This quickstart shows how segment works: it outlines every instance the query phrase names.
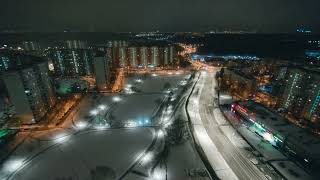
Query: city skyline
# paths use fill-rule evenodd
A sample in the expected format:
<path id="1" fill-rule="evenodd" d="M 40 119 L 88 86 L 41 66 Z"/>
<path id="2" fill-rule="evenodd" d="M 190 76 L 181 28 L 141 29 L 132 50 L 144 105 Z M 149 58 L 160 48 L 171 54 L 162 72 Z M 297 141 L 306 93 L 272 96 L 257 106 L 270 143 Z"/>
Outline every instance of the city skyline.
<path id="1" fill-rule="evenodd" d="M 0 180 L 7 180 L 192 180 L 318 180 L 320 175 L 320 49 L 319 0 L 281 0 L 260 1 L 256 0 L 161 0 L 157 1 L 145 0 L 90 1 L 80 0 L 45 0 L 2 0 L 0 8 Z"/>

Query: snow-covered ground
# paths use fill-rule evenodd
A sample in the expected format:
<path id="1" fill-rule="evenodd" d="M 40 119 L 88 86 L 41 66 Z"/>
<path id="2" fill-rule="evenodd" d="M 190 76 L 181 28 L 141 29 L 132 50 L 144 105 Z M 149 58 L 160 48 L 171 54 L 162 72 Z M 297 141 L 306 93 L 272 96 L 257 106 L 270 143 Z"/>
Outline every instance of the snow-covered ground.
<path id="1" fill-rule="evenodd" d="M 162 102 L 167 98 L 169 92 L 174 92 L 178 94 L 185 83 L 184 79 L 190 75 L 184 74 L 172 74 L 168 75 L 148 74 L 146 75 L 135 75 L 127 78 L 125 88 L 121 93 L 113 94 L 100 94 L 96 96 L 90 95 L 84 98 L 76 110 L 76 114 L 64 123 L 63 128 L 48 131 L 28 132 L 24 132 L 25 140 L 1 166 L 0 175 L 0 179 L 28 179 L 32 180 L 45 179 L 92 179 L 102 177 L 112 177 L 116 178 L 122 175 L 140 158 L 144 156 L 146 151 L 154 141 L 156 129 L 145 127 L 135 127 L 127 128 L 123 127 L 109 128 L 109 126 L 97 125 L 96 122 L 101 122 L 101 118 L 108 123 L 113 122 L 119 123 L 134 122 L 136 126 L 141 121 L 141 125 L 150 126 L 155 125 L 152 121 L 160 122 L 153 118 Z M 196 152 L 191 152 L 190 144 L 185 146 L 186 155 L 190 157 L 187 168 L 194 161 L 197 156 L 191 155 Z M 183 158 L 179 158 L 179 161 L 175 161 L 172 155 L 169 158 L 171 162 L 176 162 L 181 165 L 184 164 Z M 173 151 L 176 154 L 180 153 L 178 149 Z M 202 164 L 198 158 L 197 164 Z M 172 95 L 173 102 L 176 95 Z M 132 177 L 131 172 L 128 177 Z M 204 166 L 199 165 L 201 169 Z M 160 146 L 156 144 L 155 147 Z M 181 166 L 180 169 L 185 167 Z"/>
<path id="2" fill-rule="evenodd" d="M 62 137 L 53 140 L 53 145 L 47 147 L 45 151 L 41 152 L 30 159 L 30 163 L 25 164 L 22 169 L 12 176 L 12 179 L 30 180 L 37 179 L 52 179 L 52 180 L 65 178 L 80 179 L 92 179 L 92 173 L 100 167 L 108 168 L 114 175 L 114 177 L 118 177 L 121 173 L 127 169 L 129 165 L 135 161 L 135 160 L 152 141 L 152 133 L 150 129 L 142 128 L 137 129 L 118 130 L 85 131 L 78 134 Z M 10 170 L 10 161 L 6 166 L 5 164 L 5 169 Z"/>

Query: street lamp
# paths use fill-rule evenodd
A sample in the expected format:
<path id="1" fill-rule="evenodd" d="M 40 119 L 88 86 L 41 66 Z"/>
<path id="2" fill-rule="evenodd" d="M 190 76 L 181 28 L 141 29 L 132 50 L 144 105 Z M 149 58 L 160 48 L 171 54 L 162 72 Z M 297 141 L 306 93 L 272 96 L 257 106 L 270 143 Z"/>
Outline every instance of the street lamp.
<path id="1" fill-rule="evenodd" d="M 152 152 L 147 152 L 149 153 L 146 153 L 142 159 L 142 163 L 145 164 L 149 163 L 153 158 L 154 156 Z"/>
<path id="2" fill-rule="evenodd" d="M 90 111 L 91 116 L 92 115 L 95 116 L 99 113 L 98 110 L 94 110 L 96 109 Z"/>
<path id="3" fill-rule="evenodd" d="M 152 175 L 153 180 L 162 180 L 166 178 L 166 176 L 165 172 L 161 171 L 162 170 L 158 169 L 154 171 Z"/>
<path id="4" fill-rule="evenodd" d="M 106 106 L 104 105 L 100 105 L 97 107 L 101 110 L 105 110 L 106 108 Z"/>
<path id="5" fill-rule="evenodd" d="M 7 161 L 3 164 L 3 169 L 5 172 L 9 172 L 11 173 L 17 170 L 21 167 L 23 166 L 24 162 L 25 161 L 21 158 L 13 158 L 15 159 L 11 159 Z"/>
<path id="6" fill-rule="evenodd" d="M 78 129 L 83 129 L 87 127 L 88 123 L 84 121 L 80 121 L 75 124 L 77 130 Z"/>
<path id="7" fill-rule="evenodd" d="M 117 102 L 121 101 L 121 98 L 117 96 L 115 96 L 115 98 L 114 96 L 112 100 L 115 102 Z"/>
<path id="8" fill-rule="evenodd" d="M 160 138 L 163 138 L 165 133 L 164 132 L 164 131 L 160 129 L 157 134 L 158 134 L 159 139 Z"/>

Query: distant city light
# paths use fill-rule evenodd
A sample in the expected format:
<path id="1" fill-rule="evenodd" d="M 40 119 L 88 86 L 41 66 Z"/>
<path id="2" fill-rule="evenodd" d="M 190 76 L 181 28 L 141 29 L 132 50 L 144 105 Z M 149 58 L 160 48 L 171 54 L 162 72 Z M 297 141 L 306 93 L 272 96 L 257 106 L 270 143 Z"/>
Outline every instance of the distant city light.
<path id="1" fill-rule="evenodd" d="M 139 83 L 144 82 L 140 79 L 136 79 L 135 81 Z"/>
<path id="2" fill-rule="evenodd" d="M 157 74 L 153 73 L 152 76 L 154 77 L 159 76 Z"/>

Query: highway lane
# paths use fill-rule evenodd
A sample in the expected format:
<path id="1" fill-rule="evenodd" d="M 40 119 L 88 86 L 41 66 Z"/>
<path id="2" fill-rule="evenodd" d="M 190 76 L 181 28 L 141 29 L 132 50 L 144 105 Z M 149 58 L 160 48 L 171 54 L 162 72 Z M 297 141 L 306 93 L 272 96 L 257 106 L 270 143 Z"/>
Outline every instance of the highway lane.
<path id="1" fill-rule="evenodd" d="M 203 73 L 198 84 L 204 83 L 203 88 L 200 89 L 199 110 L 201 119 L 206 130 L 212 141 L 216 146 L 229 166 L 233 171 L 239 179 L 250 180 L 248 179 L 256 180 L 263 179 L 267 179 L 249 160 L 249 159 L 244 156 L 240 151 L 223 133 L 220 129 L 218 122 L 215 118 L 213 112 L 213 108 L 217 107 L 213 98 L 217 96 L 214 89 L 216 85 L 214 77 L 215 72 L 211 73 Z"/>

